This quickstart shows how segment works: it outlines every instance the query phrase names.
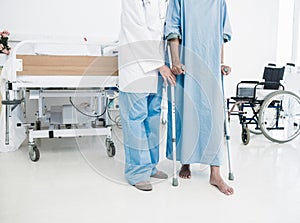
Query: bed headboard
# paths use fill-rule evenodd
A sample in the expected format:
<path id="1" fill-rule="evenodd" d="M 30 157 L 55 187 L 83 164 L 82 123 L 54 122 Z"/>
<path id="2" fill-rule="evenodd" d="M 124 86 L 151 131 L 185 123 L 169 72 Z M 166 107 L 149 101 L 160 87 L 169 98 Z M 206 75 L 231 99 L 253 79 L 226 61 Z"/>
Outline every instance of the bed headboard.
<path id="1" fill-rule="evenodd" d="M 16 75 L 36 75 L 55 76 L 59 75 L 64 76 L 84 76 L 82 75 L 91 76 L 107 76 L 109 75 L 114 76 L 118 76 L 118 58 L 114 56 L 73 56 L 33 55 L 17 55 L 17 59 L 22 59 L 23 69 L 22 71 L 18 71 Z"/>

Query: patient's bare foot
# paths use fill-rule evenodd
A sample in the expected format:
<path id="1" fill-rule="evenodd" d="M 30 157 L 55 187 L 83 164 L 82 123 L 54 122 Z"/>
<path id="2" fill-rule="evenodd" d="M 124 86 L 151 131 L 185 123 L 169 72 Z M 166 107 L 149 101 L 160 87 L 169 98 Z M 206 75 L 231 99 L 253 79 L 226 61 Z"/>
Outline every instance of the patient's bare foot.
<path id="1" fill-rule="evenodd" d="M 190 165 L 188 164 L 183 164 L 179 173 L 179 176 L 182 178 L 186 179 L 190 179 L 191 177 Z"/>
<path id="2" fill-rule="evenodd" d="M 234 189 L 225 183 L 220 174 L 220 171 L 219 166 L 211 166 L 210 184 L 217 187 L 221 192 L 227 195 L 232 195 L 234 193 Z"/>

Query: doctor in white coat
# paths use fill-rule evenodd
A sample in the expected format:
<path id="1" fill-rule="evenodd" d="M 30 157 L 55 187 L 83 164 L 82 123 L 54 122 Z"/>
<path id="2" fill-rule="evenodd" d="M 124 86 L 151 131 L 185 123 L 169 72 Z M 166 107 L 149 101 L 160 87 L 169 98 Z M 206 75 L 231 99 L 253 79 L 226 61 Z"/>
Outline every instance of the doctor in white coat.
<path id="1" fill-rule="evenodd" d="M 161 106 L 161 99 L 162 83 L 169 84 L 175 84 L 176 78 L 165 64 L 164 57 L 163 30 L 167 4 L 167 0 L 122 0 L 121 28 L 119 39 L 120 43 L 119 52 L 119 86 L 120 92 L 119 96 L 120 110 L 124 139 L 125 159 L 125 176 L 128 183 L 143 191 L 148 191 L 152 190 L 152 186 L 150 182 L 150 177 L 165 179 L 169 177 L 163 171 L 157 170 L 156 166 L 159 160 L 159 133 Z"/>

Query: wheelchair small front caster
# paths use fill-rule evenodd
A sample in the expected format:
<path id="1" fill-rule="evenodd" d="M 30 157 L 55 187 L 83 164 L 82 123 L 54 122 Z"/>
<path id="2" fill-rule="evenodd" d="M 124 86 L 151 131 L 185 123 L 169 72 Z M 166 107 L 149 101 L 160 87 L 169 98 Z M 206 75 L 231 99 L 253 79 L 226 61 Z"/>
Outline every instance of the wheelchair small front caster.
<path id="1" fill-rule="evenodd" d="M 249 143 L 250 139 L 250 132 L 248 128 L 246 127 L 242 129 L 242 131 L 241 138 L 244 145 L 247 145 Z"/>

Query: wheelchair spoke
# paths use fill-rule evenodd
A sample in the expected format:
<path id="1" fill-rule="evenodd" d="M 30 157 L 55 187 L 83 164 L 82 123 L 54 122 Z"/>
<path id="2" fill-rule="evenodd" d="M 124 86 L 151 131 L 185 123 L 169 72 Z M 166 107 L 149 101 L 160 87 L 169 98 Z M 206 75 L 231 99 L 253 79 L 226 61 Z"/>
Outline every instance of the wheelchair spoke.
<path id="1" fill-rule="evenodd" d="M 275 142 L 282 143 L 290 141 L 296 137 L 300 134 L 300 98 L 295 94 L 291 92 L 287 91 L 276 91 L 267 96 L 262 105 L 259 114 L 259 124 L 262 131 L 265 136 L 270 140 Z"/>

